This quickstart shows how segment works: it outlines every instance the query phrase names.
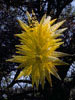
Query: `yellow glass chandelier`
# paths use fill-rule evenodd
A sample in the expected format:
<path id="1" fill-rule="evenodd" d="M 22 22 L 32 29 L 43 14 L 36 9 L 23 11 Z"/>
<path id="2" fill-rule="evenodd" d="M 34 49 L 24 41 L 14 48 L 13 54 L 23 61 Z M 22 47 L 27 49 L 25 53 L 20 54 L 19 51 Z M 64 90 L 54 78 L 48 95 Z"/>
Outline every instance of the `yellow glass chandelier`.
<path id="1" fill-rule="evenodd" d="M 46 15 L 43 16 L 40 22 L 39 23 L 36 19 L 36 17 L 31 17 L 29 13 L 27 11 L 28 21 L 28 25 L 23 22 L 20 20 L 19 19 L 19 23 L 23 30 L 21 34 L 16 34 L 15 36 L 19 37 L 20 45 L 16 45 L 17 52 L 16 50 L 17 55 L 15 55 L 10 59 L 7 60 L 7 61 L 19 63 L 20 65 L 19 64 L 18 68 L 23 68 L 23 70 L 22 70 L 17 78 L 18 79 L 22 76 L 27 76 L 31 75 L 32 79 L 32 87 L 35 83 L 38 89 L 39 83 L 43 84 L 42 85 L 43 88 L 45 83 L 45 78 L 47 79 L 51 86 L 52 86 L 51 75 L 51 74 L 55 76 L 56 78 L 61 79 L 58 74 L 57 71 L 56 67 L 55 66 L 59 65 L 63 65 L 68 64 L 59 59 L 59 57 L 68 56 L 68 54 L 55 51 L 61 46 L 59 45 L 63 44 L 62 39 L 61 39 L 58 37 L 62 35 L 61 33 L 67 29 L 65 28 L 61 29 L 57 29 L 65 22 L 65 20 L 57 23 L 56 24 L 52 24 L 57 20 L 55 19 L 53 20 L 52 21 L 50 16 L 46 17 Z M 31 14 L 34 15 L 34 13 Z"/>

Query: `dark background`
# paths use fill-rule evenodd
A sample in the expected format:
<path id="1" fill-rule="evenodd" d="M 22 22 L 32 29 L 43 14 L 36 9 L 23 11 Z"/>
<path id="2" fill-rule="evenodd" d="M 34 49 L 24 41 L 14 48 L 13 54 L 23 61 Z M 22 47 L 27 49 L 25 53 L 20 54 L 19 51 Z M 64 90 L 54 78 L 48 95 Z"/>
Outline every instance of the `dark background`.
<path id="1" fill-rule="evenodd" d="M 75 5 L 72 5 L 74 2 L 75 4 L 74 0 L 0 0 L 0 100 L 75 100 Z M 51 16 L 53 20 L 53 18 L 57 18 L 57 22 L 58 21 L 66 19 L 66 21 L 62 27 L 67 27 L 68 29 L 68 30 L 64 32 L 62 37 L 61 38 L 63 39 L 64 43 L 59 49 L 59 51 L 60 51 L 71 54 L 71 56 L 69 57 L 65 57 L 61 60 L 63 60 L 68 63 L 69 63 L 69 66 L 57 66 L 58 70 L 59 70 L 59 74 L 62 79 L 61 81 L 57 80 L 56 78 L 52 76 L 53 83 L 53 87 L 51 88 L 46 79 L 46 83 L 44 89 L 41 88 L 41 85 L 39 85 L 39 89 L 38 90 L 34 87 L 33 89 L 31 86 L 31 81 L 30 79 L 22 78 L 19 80 L 15 81 L 15 79 L 18 75 L 20 71 L 20 70 L 16 71 L 16 66 L 18 66 L 18 64 L 6 62 L 6 59 L 11 58 L 12 55 L 15 54 L 15 45 L 18 44 L 19 44 L 18 38 L 15 37 L 14 34 L 21 33 L 21 29 L 22 30 L 17 21 L 17 19 L 21 19 L 22 21 L 27 22 L 27 18 L 25 14 L 27 10 L 28 11 L 29 11 L 31 14 L 32 9 L 33 9 L 38 19 L 39 22 L 44 13 Z"/>

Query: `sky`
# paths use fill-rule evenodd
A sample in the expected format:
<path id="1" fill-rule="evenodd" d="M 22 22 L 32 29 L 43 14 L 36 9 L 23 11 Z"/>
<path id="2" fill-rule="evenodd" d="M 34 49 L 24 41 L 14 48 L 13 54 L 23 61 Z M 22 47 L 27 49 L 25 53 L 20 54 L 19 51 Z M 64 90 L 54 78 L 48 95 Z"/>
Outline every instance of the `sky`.
<path id="1" fill-rule="evenodd" d="M 75 7 L 75 0 L 73 0 L 71 4 L 73 4 L 71 5 Z"/>

